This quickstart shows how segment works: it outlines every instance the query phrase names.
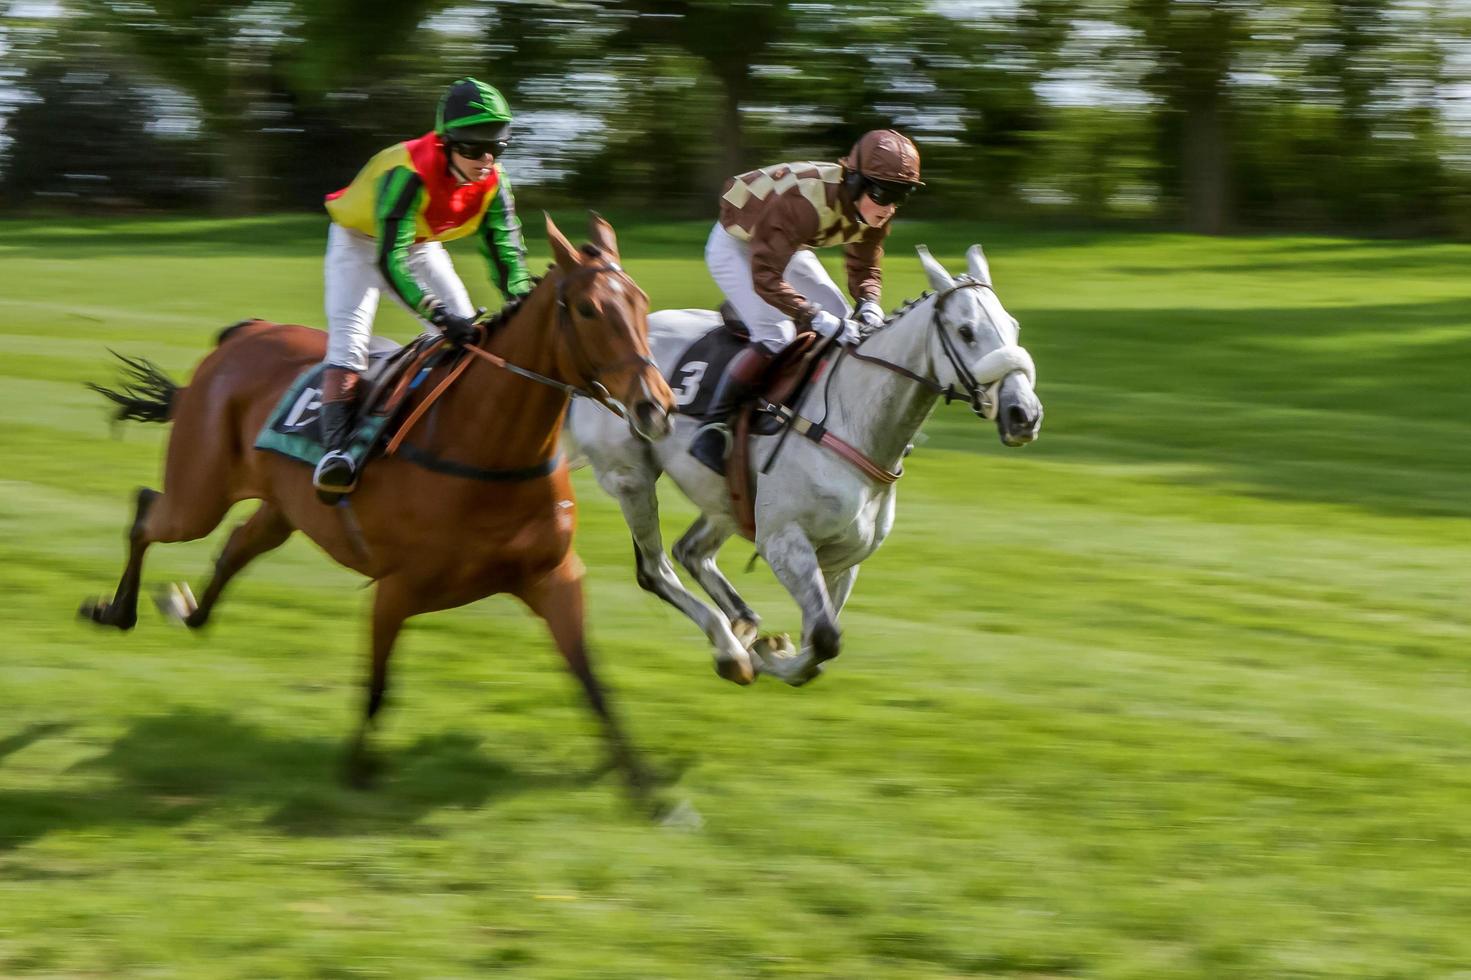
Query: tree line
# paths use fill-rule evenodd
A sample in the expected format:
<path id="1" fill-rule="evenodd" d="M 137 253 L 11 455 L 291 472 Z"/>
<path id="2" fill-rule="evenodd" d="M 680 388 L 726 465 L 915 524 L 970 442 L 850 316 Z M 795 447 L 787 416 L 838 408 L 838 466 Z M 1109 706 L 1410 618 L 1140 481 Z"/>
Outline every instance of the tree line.
<path id="1" fill-rule="evenodd" d="M 541 198 L 704 215 L 724 177 L 754 166 L 787 159 L 834 159 L 862 130 L 900 127 L 921 145 L 929 191 L 915 199 L 915 211 L 1025 220 L 1140 222 L 1210 233 L 1272 228 L 1457 236 L 1471 230 L 1471 160 L 1457 100 L 1470 57 L 1464 12 L 1429 0 L 853 0 L 61 0 L 17 5 L 0 24 L 0 192 L 8 208 L 211 209 L 228 214 L 314 207 L 384 144 L 429 130 L 435 101 L 450 79 L 470 73 L 503 88 L 519 118 L 507 169 Z"/>

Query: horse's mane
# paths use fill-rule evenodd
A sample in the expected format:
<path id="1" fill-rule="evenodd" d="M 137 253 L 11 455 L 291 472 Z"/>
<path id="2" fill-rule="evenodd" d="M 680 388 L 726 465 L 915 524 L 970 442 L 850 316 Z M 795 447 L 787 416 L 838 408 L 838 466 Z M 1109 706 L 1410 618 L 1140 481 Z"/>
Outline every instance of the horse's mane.
<path id="1" fill-rule="evenodd" d="M 924 290 L 920 295 L 912 299 L 905 300 L 894 312 L 886 322 L 887 323 L 899 318 L 911 309 L 931 296 L 933 292 L 932 290 Z"/>
<path id="2" fill-rule="evenodd" d="M 864 332 L 862 336 L 866 338 L 875 334 L 897 321 L 911 309 L 931 296 L 933 291 L 925 290 L 917 297 L 905 300 L 894 312 L 887 317 L 881 326 Z"/>
<path id="3" fill-rule="evenodd" d="M 483 321 L 487 336 L 491 335 L 516 315 L 534 290 L 541 282 L 544 277 L 534 276 L 531 279 L 532 289 L 521 295 L 510 299 L 492 316 L 488 320 Z"/>

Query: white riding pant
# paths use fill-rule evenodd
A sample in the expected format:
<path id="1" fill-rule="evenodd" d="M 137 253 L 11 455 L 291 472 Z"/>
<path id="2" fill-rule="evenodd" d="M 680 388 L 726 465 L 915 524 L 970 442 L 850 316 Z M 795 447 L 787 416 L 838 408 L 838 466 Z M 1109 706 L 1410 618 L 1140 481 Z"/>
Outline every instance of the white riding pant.
<path id="1" fill-rule="evenodd" d="M 325 281 L 325 309 L 329 335 L 326 364 L 362 372 L 367 371 L 369 346 L 381 292 L 386 292 L 407 309 L 385 280 L 377 265 L 378 243 L 373 238 L 332 223 L 330 227 L 324 265 Z M 430 241 L 411 245 L 408 250 L 408 263 L 420 282 L 441 301 L 452 314 L 469 317 L 475 314 L 468 292 L 456 273 L 443 243 Z M 426 332 L 439 332 L 431 325 L 425 324 Z"/>
<path id="2" fill-rule="evenodd" d="M 736 239 L 717 221 L 707 241 L 705 256 L 712 278 L 747 326 L 753 342 L 761 344 L 772 352 L 778 352 L 795 338 L 796 329 L 792 319 L 760 298 L 754 287 L 749 243 Z M 841 318 L 851 317 L 852 307 L 811 249 L 800 249 L 790 260 L 784 272 L 784 278 L 809 301 Z"/>

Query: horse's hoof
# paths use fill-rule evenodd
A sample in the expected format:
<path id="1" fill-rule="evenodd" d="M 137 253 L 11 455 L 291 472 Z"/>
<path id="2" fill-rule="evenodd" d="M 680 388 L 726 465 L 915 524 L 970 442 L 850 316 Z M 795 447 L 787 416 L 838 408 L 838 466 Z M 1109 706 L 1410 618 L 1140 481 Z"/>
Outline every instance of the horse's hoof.
<path id="1" fill-rule="evenodd" d="M 746 619 L 737 619 L 731 623 L 731 631 L 742 646 L 749 650 L 759 637 L 759 623 Z"/>
<path id="2" fill-rule="evenodd" d="M 178 583 L 170 583 L 156 591 L 153 598 L 156 606 L 165 618 L 176 625 L 187 626 L 189 617 L 198 609 L 198 604 L 188 584 L 182 582 Z"/>
<path id="3" fill-rule="evenodd" d="M 129 619 L 124 619 L 115 615 L 114 606 L 109 601 L 99 597 L 90 597 L 82 603 L 78 611 L 78 618 L 103 626 L 117 628 L 125 631 L 131 629 L 135 625 L 136 617 Z"/>
<path id="4" fill-rule="evenodd" d="M 825 669 L 825 663 L 815 663 L 810 669 L 786 681 L 790 686 L 797 687 L 802 687 L 821 676 Z"/>
<path id="5" fill-rule="evenodd" d="M 747 659 L 743 661 L 735 658 L 715 659 L 715 671 L 723 679 L 744 686 L 749 685 L 756 680 L 757 672 L 754 665 Z"/>
<path id="6" fill-rule="evenodd" d="M 750 649 L 753 654 L 768 662 L 774 659 L 788 659 L 795 656 L 797 652 L 788 633 L 777 634 L 772 633 L 762 635 L 755 640 Z"/>
<path id="7" fill-rule="evenodd" d="M 823 620 L 814 628 L 811 637 L 811 642 L 814 659 L 819 663 L 833 659 L 839 655 L 841 642 L 841 632 L 837 625 Z"/>
<path id="8" fill-rule="evenodd" d="M 79 619 L 104 625 L 103 617 L 107 608 L 107 602 L 99 597 L 93 596 L 86 599 L 81 603 L 77 614 Z"/>

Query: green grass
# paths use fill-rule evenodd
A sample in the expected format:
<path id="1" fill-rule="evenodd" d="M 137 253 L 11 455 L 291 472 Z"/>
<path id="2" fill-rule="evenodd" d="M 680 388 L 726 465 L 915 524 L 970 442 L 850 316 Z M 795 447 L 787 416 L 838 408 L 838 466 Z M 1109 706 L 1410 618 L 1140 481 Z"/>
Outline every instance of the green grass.
<path id="1" fill-rule="evenodd" d="M 80 383 L 111 376 L 107 347 L 147 356 L 185 376 L 223 325 L 246 315 L 319 323 L 321 221 L 290 219 L 0 223 L 0 579 L 6 637 L 0 674 L 0 975 L 185 977 L 1298 977 L 1448 977 L 1471 968 L 1471 459 L 1471 247 L 1436 243 L 982 231 L 999 288 L 1037 361 L 1048 420 L 1037 445 L 1012 452 L 958 406 L 938 411 L 907 470 L 893 539 L 865 566 L 845 619 L 846 652 L 822 681 L 796 692 L 769 680 L 741 690 L 716 680 L 697 630 L 633 584 L 626 530 L 585 472 L 578 477 L 592 629 L 601 666 L 639 743 L 706 822 L 698 831 L 653 827 L 628 811 L 615 780 L 600 773 L 597 735 L 539 625 L 504 598 L 416 621 L 400 644 L 383 742 L 393 767 L 381 790 L 356 794 L 335 782 L 341 744 L 358 711 L 366 594 L 304 540 L 262 560 L 235 585 L 206 636 L 186 635 L 149 614 L 126 636 L 77 624 L 76 603 L 115 585 L 132 487 L 157 481 L 163 430 L 135 426 L 110 433 L 100 401 Z M 708 305 L 716 298 L 699 261 L 703 225 L 624 227 L 625 263 L 661 306 Z M 925 240 L 954 268 L 976 234 L 959 225 L 901 226 L 888 261 L 890 303 L 921 289 L 912 243 Z M 221 538 L 152 551 L 145 583 L 201 577 Z M 764 569 L 735 579 L 772 626 L 796 628 L 794 609 Z M 671 491 L 664 500 L 670 539 L 692 516 Z M 478 258 L 458 259 L 475 295 L 490 297 Z M 385 305 L 380 329 L 406 339 L 409 319 Z M 724 560 L 735 573 L 749 552 L 732 544 Z"/>

